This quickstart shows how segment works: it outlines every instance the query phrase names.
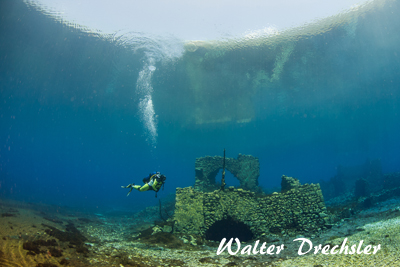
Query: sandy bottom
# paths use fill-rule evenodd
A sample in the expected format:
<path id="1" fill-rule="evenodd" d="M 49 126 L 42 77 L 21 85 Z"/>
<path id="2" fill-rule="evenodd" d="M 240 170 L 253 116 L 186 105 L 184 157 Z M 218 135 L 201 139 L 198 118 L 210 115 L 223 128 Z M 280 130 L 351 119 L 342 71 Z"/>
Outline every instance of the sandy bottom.
<path id="1" fill-rule="evenodd" d="M 85 212 L 65 208 L 5 200 L 0 200 L 0 266 L 43 266 L 47 267 L 58 266 L 200 266 L 310 266 L 314 267 L 327 266 L 400 266 L 400 200 L 396 199 L 380 204 L 349 219 L 343 220 L 328 230 L 308 236 L 287 236 L 268 238 L 260 242 L 267 242 L 268 246 L 273 244 L 278 245 L 284 244 L 284 250 L 278 255 L 243 254 L 229 255 L 226 250 L 220 256 L 216 254 L 219 243 L 206 241 L 192 236 L 177 236 L 164 231 L 172 222 L 155 227 L 154 220 L 131 214 L 120 214 L 108 215 Z M 363 248 L 367 245 L 380 245 L 381 249 L 374 255 L 357 254 L 351 255 L 340 254 L 330 255 L 308 253 L 302 256 L 297 255 L 300 243 L 292 240 L 301 237 L 307 238 L 315 245 L 340 245 L 346 237 L 350 246 L 364 240 Z M 254 245 L 254 240 L 241 245 Z"/>

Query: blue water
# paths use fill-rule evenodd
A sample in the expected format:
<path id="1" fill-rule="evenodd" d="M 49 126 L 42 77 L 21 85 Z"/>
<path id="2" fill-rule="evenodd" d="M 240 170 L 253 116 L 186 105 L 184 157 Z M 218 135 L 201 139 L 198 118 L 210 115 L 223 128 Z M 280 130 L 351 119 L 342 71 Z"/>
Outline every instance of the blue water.
<path id="1" fill-rule="evenodd" d="M 1 1 L 0 56 L 0 193 L 2 198 L 103 210 L 139 210 L 158 203 L 153 192 L 133 192 L 126 198 L 126 190 L 119 187 L 133 182 L 139 184 L 150 172 L 160 171 L 168 177 L 164 190 L 157 195 L 160 199 L 174 193 L 176 187 L 185 187 L 194 185 L 194 165 L 196 157 L 222 155 L 225 147 L 228 157 L 237 157 L 238 153 L 254 155 L 260 159 L 260 184 L 264 189 L 280 187 L 280 178 L 283 174 L 299 178 L 302 183 L 314 183 L 334 177 L 338 165 L 350 166 L 362 164 L 369 159 L 380 159 L 384 173 L 400 171 L 400 63 L 399 5 L 398 0 L 381 9 L 369 11 L 358 19 L 354 35 L 349 34 L 341 24 L 326 32 L 283 42 L 295 42 L 295 46 L 283 68 L 279 81 L 269 85 L 253 83 L 258 70 L 265 69 L 271 79 L 274 55 L 280 53 L 280 48 L 269 49 L 267 45 L 259 47 L 245 46 L 235 49 L 226 48 L 225 55 L 206 58 L 206 48 L 200 48 L 193 52 L 186 52 L 183 43 L 169 40 L 175 52 L 168 58 L 157 43 L 140 42 L 140 37 L 128 34 L 123 41 L 117 41 L 113 37 L 89 33 L 76 26 L 63 24 L 45 13 L 18 1 Z M 227 185 L 237 185 L 231 176 Z M 201 90 L 195 92 L 196 82 Z"/>

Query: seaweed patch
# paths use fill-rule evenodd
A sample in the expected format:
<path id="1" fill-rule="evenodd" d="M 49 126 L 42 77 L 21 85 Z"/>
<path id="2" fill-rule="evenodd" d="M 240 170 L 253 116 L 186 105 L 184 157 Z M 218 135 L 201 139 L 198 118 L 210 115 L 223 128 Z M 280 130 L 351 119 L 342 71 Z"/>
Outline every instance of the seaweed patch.
<path id="1" fill-rule="evenodd" d="M 2 212 L 1 217 L 16 217 L 16 215 L 11 213 L 3 213 Z"/>
<path id="2" fill-rule="evenodd" d="M 89 252 L 89 251 L 85 246 L 86 237 L 82 235 L 80 231 L 75 227 L 73 223 L 69 222 L 66 227 L 65 231 L 62 231 L 54 227 L 43 224 L 43 226 L 48 227 L 45 231 L 47 234 L 56 238 L 62 242 L 69 242 L 70 246 L 71 247 L 75 247 L 75 248 L 78 253 L 82 253 L 85 254 Z"/>
<path id="3" fill-rule="evenodd" d="M 55 239 L 51 239 L 53 240 L 42 240 L 28 241 L 23 244 L 23 249 L 28 250 L 28 255 L 45 254 L 48 252 L 46 251 L 54 250 L 58 250 L 53 247 L 59 246 Z M 51 247 L 50 249 L 44 250 L 43 251 L 43 247 Z M 58 252 L 60 253 L 55 255 L 61 255 L 61 251 Z"/>

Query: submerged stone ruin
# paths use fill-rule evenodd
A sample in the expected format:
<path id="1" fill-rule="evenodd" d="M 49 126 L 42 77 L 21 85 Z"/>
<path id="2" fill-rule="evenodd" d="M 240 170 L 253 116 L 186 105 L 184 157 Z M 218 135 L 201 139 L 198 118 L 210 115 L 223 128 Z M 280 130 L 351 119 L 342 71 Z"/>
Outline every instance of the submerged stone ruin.
<path id="1" fill-rule="evenodd" d="M 280 193 L 275 192 L 271 195 L 258 194 L 259 163 L 257 158 L 239 154 L 238 159 L 227 159 L 227 170 L 230 170 L 246 189 L 230 187 L 223 190 L 208 191 L 212 188 L 217 188 L 215 181 L 215 176 L 222 167 L 222 157 L 205 157 L 196 160 L 196 182 L 194 187 L 176 188 L 176 202 L 174 218 L 175 222 L 174 231 L 176 233 L 202 236 L 206 239 L 220 241 L 223 237 L 235 236 L 244 241 L 269 234 L 294 234 L 319 231 L 328 223 L 328 217 L 322 193 L 319 184 L 307 184 L 301 185 L 297 179 L 290 177 L 282 176 L 282 189 Z M 250 185 L 254 185 L 257 190 L 251 190 Z"/>
<path id="2" fill-rule="evenodd" d="M 225 162 L 227 170 L 233 174 L 240 182 L 240 187 L 246 190 L 257 192 L 262 192 L 258 185 L 258 178 L 260 174 L 259 169 L 260 167 L 258 158 L 250 155 L 245 155 L 239 154 L 237 159 L 231 158 L 226 158 Z M 194 189 L 203 192 L 210 192 L 220 188 L 215 181 L 216 176 L 223 167 L 223 157 L 219 156 L 207 156 L 205 157 L 197 158 L 195 164 L 195 182 Z"/>
<path id="3" fill-rule="evenodd" d="M 385 182 L 387 180 L 382 171 L 381 161 L 378 159 L 373 160 L 366 160 L 363 164 L 350 166 L 337 166 L 337 174 L 328 181 L 321 180 L 320 183 L 326 201 L 345 194 L 352 195 L 356 197 L 365 197 L 371 193 L 378 192 L 385 188 Z"/>

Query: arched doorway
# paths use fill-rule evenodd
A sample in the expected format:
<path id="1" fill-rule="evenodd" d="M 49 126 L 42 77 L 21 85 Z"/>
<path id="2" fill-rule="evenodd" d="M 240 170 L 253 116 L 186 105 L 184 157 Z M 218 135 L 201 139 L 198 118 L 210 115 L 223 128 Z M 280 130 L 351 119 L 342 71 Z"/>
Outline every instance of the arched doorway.
<path id="1" fill-rule="evenodd" d="M 228 218 L 217 221 L 208 228 L 205 234 L 206 239 L 219 242 L 224 238 L 228 240 L 232 238 L 237 238 L 241 241 L 246 242 L 251 240 L 255 237 L 252 232 L 248 226 L 242 222 L 234 220 L 232 217 L 228 216 L 226 217 Z"/>

